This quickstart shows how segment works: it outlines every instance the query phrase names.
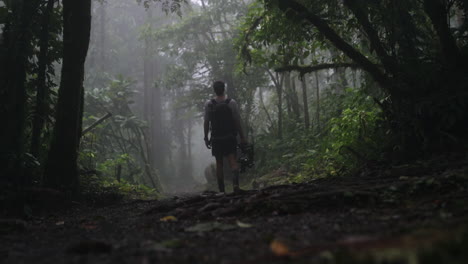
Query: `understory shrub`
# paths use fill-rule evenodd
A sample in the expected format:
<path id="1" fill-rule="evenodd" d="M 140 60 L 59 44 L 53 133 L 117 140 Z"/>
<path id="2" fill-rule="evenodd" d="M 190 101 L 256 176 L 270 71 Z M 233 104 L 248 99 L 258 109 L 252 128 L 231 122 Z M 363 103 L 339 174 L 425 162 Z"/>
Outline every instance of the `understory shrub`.
<path id="1" fill-rule="evenodd" d="M 292 130 L 290 124 L 282 140 L 276 138 L 274 133 L 259 135 L 256 142 L 256 174 L 270 176 L 272 171 L 280 169 L 288 172 L 278 183 L 299 182 L 305 181 L 315 178 L 349 173 L 372 160 L 379 159 L 386 140 L 386 131 L 382 111 L 374 99 L 361 90 L 348 88 L 342 95 L 326 96 L 323 100 L 324 109 L 322 124 L 320 129 L 313 128 L 306 131 L 302 125 L 296 125 Z"/>

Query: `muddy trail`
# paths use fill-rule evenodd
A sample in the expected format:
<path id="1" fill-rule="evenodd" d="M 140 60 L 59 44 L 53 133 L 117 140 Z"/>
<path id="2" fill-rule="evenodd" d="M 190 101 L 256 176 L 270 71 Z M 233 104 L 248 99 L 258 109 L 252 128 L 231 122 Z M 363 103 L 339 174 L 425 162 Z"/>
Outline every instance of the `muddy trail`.
<path id="1" fill-rule="evenodd" d="M 259 190 L 251 190 L 238 194 L 221 195 L 208 192 L 176 196 L 158 201 L 125 201 L 102 207 L 77 206 L 69 211 L 24 220 L 4 219 L 0 221 L 0 263 L 236 263 L 468 263 L 468 162 L 453 162 L 427 161 L 420 163 L 384 169 L 366 169 L 354 176 L 325 178 L 301 184 L 272 186 Z"/>

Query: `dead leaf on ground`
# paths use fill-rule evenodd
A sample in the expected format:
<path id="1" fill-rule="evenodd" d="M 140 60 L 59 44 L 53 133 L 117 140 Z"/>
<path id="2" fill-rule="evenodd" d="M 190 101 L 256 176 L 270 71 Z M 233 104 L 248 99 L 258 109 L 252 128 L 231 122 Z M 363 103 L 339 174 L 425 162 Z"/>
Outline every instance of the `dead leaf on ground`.
<path id="1" fill-rule="evenodd" d="M 177 218 L 174 216 L 170 215 L 168 216 L 167 216 L 160 218 L 160 221 L 163 222 L 172 222 L 177 221 Z"/>
<path id="2" fill-rule="evenodd" d="M 291 251 L 287 245 L 283 242 L 277 239 L 275 239 L 271 242 L 270 247 L 271 251 L 277 256 L 283 257 L 286 256 L 290 256 L 292 252 Z"/>

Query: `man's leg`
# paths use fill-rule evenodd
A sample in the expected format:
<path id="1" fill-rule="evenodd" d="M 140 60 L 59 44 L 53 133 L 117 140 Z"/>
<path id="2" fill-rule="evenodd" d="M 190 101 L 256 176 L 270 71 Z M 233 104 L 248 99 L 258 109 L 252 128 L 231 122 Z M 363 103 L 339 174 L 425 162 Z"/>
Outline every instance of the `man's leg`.
<path id="1" fill-rule="evenodd" d="M 224 182 L 223 165 L 223 157 L 221 156 L 216 156 L 216 174 L 218 186 L 220 192 L 225 192 Z"/>
<path id="2" fill-rule="evenodd" d="M 240 190 L 239 185 L 239 166 L 237 162 L 236 155 L 237 154 L 232 153 L 227 156 L 231 170 L 232 170 L 233 184 L 233 188 L 234 192 L 236 192 Z"/>

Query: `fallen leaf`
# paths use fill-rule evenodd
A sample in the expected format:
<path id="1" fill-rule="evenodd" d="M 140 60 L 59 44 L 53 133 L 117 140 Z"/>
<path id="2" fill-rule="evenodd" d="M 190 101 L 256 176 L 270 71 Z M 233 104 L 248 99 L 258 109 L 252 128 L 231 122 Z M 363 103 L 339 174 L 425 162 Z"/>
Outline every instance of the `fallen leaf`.
<path id="1" fill-rule="evenodd" d="M 57 227 L 58 226 L 60 226 L 64 225 L 64 221 L 60 221 L 56 222 Z"/>
<path id="2" fill-rule="evenodd" d="M 241 228 L 250 228 L 254 226 L 251 224 L 245 223 L 238 220 L 236 222 L 237 226 L 239 226 Z"/>
<path id="3" fill-rule="evenodd" d="M 271 251 L 277 256 L 287 256 L 291 255 L 291 252 L 289 248 L 286 244 L 282 242 L 277 239 L 275 239 L 271 242 L 270 247 Z"/>
<path id="4" fill-rule="evenodd" d="M 171 216 L 167 216 L 160 218 L 161 223 L 162 222 L 170 222 L 177 221 L 177 218 L 175 216 L 169 215 Z"/>

